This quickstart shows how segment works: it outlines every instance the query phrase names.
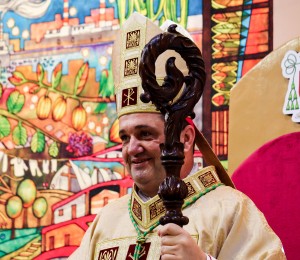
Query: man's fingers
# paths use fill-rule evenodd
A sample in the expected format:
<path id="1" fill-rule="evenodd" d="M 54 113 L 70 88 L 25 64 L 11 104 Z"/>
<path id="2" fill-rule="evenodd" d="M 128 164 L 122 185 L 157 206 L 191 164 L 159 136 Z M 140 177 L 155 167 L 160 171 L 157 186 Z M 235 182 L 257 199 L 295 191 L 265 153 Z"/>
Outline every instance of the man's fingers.
<path id="1" fill-rule="evenodd" d="M 174 253 L 174 247 L 172 246 L 163 245 L 162 247 L 161 245 L 161 255 L 166 255 L 168 254 L 173 255 Z"/>
<path id="2" fill-rule="evenodd" d="M 177 236 L 173 236 L 165 235 L 167 236 L 162 236 L 161 239 L 161 246 L 169 246 L 176 245 L 179 241 L 178 242 L 178 238 Z"/>
<path id="3" fill-rule="evenodd" d="M 161 246 L 161 259 L 166 260 L 170 259 L 172 260 L 177 259 L 177 257 L 178 251 L 177 253 L 178 248 L 175 246 Z"/>
<path id="4" fill-rule="evenodd" d="M 161 228 L 158 233 L 160 237 L 168 235 L 173 236 L 175 236 L 181 234 L 183 229 L 179 226 L 175 224 L 171 223 L 167 224 L 161 227 Z"/>

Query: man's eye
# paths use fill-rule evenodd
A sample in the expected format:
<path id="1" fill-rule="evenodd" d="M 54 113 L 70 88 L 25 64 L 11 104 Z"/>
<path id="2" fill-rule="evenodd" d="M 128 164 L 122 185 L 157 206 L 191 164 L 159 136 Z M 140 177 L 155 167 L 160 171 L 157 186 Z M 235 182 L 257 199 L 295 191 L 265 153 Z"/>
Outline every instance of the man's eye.
<path id="1" fill-rule="evenodd" d="M 120 138 L 122 141 L 122 142 L 126 142 L 128 140 L 128 136 L 124 135 L 121 135 Z"/>
<path id="2" fill-rule="evenodd" d="M 141 132 L 141 136 L 143 137 L 147 137 L 151 136 L 151 133 L 146 131 L 142 131 L 144 132 Z"/>

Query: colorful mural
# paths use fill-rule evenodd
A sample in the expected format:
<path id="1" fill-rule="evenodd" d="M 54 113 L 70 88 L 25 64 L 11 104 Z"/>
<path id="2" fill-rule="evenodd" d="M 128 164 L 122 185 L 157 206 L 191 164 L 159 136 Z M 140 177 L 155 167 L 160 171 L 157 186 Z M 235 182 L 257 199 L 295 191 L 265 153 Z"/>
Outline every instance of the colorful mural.
<path id="1" fill-rule="evenodd" d="M 78 0 L 53 0 L 27 1 L 11 0 L 0 3 L 0 58 L 1 62 L 0 79 L 0 233 L 0 259 L 44 259 L 65 258 L 79 246 L 82 236 L 99 210 L 109 202 L 131 191 L 132 181 L 125 171 L 122 159 L 115 105 L 111 64 L 112 46 L 116 30 L 133 11 L 138 11 L 161 23 L 167 19 L 175 20 L 188 28 L 201 48 L 201 3 L 192 3 L 184 1 L 174 3 L 170 0 L 154 1 L 115 1 L 95 0 L 82 2 Z"/>
<path id="2" fill-rule="evenodd" d="M 210 1 L 203 1 L 203 32 L 205 36 L 203 40 L 203 50 L 208 72 L 211 76 L 207 83 L 205 95 L 207 99 L 203 101 L 206 109 L 203 122 L 205 131 L 205 135 L 211 142 L 213 149 L 220 158 L 226 160 L 228 153 L 228 122 L 229 120 L 228 109 L 230 101 L 230 90 L 238 80 L 264 57 L 271 52 L 273 47 L 272 22 L 273 1 L 267 0 L 249 0 L 245 1 L 239 0 L 214 0 Z"/>
<path id="3" fill-rule="evenodd" d="M 116 31 L 132 12 L 137 11 L 160 24 L 168 19 L 178 22 L 188 30 L 203 53 L 213 78 L 213 82 L 208 82 L 211 91 L 205 93 L 209 98 L 208 114 L 214 119 L 207 129 L 214 129 L 211 140 L 227 147 L 227 137 L 222 131 L 227 130 L 229 90 L 236 81 L 252 66 L 270 50 L 269 25 L 264 23 L 262 30 L 257 27 L 259 19 L 270 20 L 268 14 L 270 1 L 224 1 L 199 1 L 147 0 L 143 1 L 107 0 L 9 0 L 0 2 L 0 186 L 0 259 L 64 259 L 79 246 L 82 236 L 100 209 L 109 202 L 131 191 L 132 181 L 126 172 L 122 161 L 120 140 L 118 136 L 118 130 L 111 64 L 112 47 Z M 200 166 L 202 161 L 200 152 L 195 153 Z M 214 133 L 222 133 L 223 139 L 216 139 Z M 202 35 L 210 35 L 204 39 L 202 48 Z M 210 10 L 202 14 L 202 8 Z M 225 150 L 218 155 L 227 155 Z M 201 107 L 197 114 L 202 113 Z M 220 121 L 219 127 L 214 126 Z"/>

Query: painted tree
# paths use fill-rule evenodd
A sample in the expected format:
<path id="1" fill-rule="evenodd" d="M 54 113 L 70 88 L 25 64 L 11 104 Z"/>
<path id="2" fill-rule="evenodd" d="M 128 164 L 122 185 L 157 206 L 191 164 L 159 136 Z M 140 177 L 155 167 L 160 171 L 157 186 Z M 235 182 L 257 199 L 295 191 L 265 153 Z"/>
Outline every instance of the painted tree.
<path id="1" fill-rule="evenodd" d="M 14 239 L 15 237 L 15 219 L 21 215 L 22 211 L 22 201 L 20 197 L 15 195 L 11 197 L 7 200 L 6 208 L 5 206 L 7 216 L 12 219 L 11 235 L 11 239 Z"/>
<path id="2" fill-rule="evenodd" d="M 48 205 L 47 200 L 43 197 L 37 197 L 32 206 L 33 214 L 38 220 L 37 227 L 41 226 L 40 225 L 41 218 L 45 215 L 48 209 Z"/>
<path id="3" fill-rule="evenodd" d="M 36 198 L 37 193 L 37 189 L 35 184 L 32 180 L 28 179 L 24 179 L 19 185 L 17 189 L 17 194 L 21 199 L 23 203 L 24 212 L 23 217 L 23 223 L 25 228 L 29 227 L 28 226 L 27 217 L 27 211 L 30 206 L 32 206 Z"/>

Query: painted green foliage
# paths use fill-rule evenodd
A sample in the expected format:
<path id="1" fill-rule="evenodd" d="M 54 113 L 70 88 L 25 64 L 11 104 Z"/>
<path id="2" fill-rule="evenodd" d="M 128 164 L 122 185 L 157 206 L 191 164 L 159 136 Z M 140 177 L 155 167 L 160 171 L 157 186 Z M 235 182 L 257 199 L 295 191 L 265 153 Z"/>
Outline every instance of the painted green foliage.
<path id="1" fill-rule="evenodd" d="M 49 154 L 51 157 L 55 157 L 59 156 L 61 144 L 61 141 L 53 137 L 48 136 L 41 128 L 35 127 L 29 122 L 15 115 L 20 112 L 24 106 L 25 102 L 25 95 L 21 94 L 19 90 L 15 89 L 9 95 L 6 101 L 7 111 L 4 109 L 0 109 L 0 138 L 6 137 L 12 134 L 12 138 L 15 145 L 24 146 L 29 139 L 28 133 L 25 126 L 32 128 L 38 128 L 34 135 L 32 137 L 30 143 L 31 151 L 35 153 L 40 153 L 45 151 L 46 145 L 45 136 L 50 137 L 53 141 L 49 146 Z M 60 86 L 62 78 L 62 61 L 55 66 L 55 67 L 52 73 L 50 85 L 47 81 L 45 69 L 41 63 L 37 64 L 35 80 L 27 79 L 27 75 L 23 75 L 23 73 L 18 71 L 13 72 L 11 77 L 8 79 L 10 83 L 17 87 L 29 82 L 32 86 L 29 91 L 30 94 L 37 94 L 42 89 L 46 90 L 46 95 L 39 97 L 39 101 L 50 93 L 54 93 L 63 94 L 65 98 L 81 101 L 79 95 L 83 91 L 88 79 L 89 69 L 89 62 L 84 62 L 79 69 L 74 80 L 74 88 L 73 93 L 66 93 L 57 87 Z M 17 124 L 11 132 L 11 122 L 8 120 L 19 120 L 18 126 Z M 45 104 L 43 104 L 40 110 L 45 110 Z M 2 95 L 2 85 L 0 85 L 0 95 Z M 49 110 L 53 109 L 50 102 Z M 56 113 L 52 118 L 55 122 Z M 96 102 L 98 101 L 94 98 L 92 102 Z M 35 110 L 39 111 L 39 105 Z M 88 97 L 84 97 L 86 101 Z M 51 101 L 53 101 L 49 98 L 47 98 Z"/>
<path id="2" fill-rule="evenodd" d="M 6 214 L 12 219 L 14 219 L 18 217 L 21 213 L 23 208 L 22 203 L 22 201 L 20 197 L 15 195 L 15 196 L 10 197 L 7 201 L 6 208 Z"/>
<path id="3" fill-rule="evenodd" d="M 37 189 L 35 184 L 32 180 L 28 179 L 24 179 L 19 185 L 17 189 L 17 194 L 22 200 L 24 209 L 25 208 L 27 208 L 32 205 L 36 197 L 37 193 Z"/>
<path id="4" fill-rule="evenodd" d="M 14 90 L 9 96 L 9 98 L 7 100 L 7 107 L 9 112 L 15 114 L 21 111 L 25 102 L 25 96 L 18 91 L 19 90 Z"/>
<path id="5" fill-rule="evenodd" d="M 0 99 L 2 97 L 3 91 L 3 86 L 0 82 Z"/>
<path id="6" fill-rule="evenodd" d="M 37 66 L 37 78 L 39 83 L 41 84 L 43 82 L 44 76 L 44 70 L 43 66 L 39 63 Z"/>
<path id="7" fill-rule="evenodd" d="M 26 127 L 23 127 L 21 122 L 19 122 L 17 126 L 14 128 L 12 133 L 13 141 L 16 145 L 19 145 L 24 146 L 26 144 L 27 140 L 27 132 L 25 128 Z"/>
<path id="8" fill-rule="evenodd" d="M 9 79 L 9 80 L 12 84 L 16 86 L 20 86 L 29 81 L 27 81 L 27 80 L 21 72 L 17 71 L 15 71 Z"/>
<path id="9" fill-rule="evenodd" d="M 114 87 L 112 70 L 112 66 L 111 61 L 110 61 L 107 69 L 103 69 L 101 73 L 100 80 L 99 85 L 100 83 L 100 88 L 99 95 L 103 97 L 110 97 L 114 95 Z M 98 104 L 95 110 L 95 113 L 104 113 L 107 108 L 107 103 L 102 102 Z"/>
<path id="10" fill-rule="evenodd" d="M 48 204 L 46 199 L 43 197 L 39 197 L 38 199 L 37 197 L 32 206 L 34 216 L 39 219 L 43 217 L 46 213 L 48 208 Z"/>
<path id="11" fill-rule="evenodd" d="M 57 144 L 58 143 L 54 142 L 50 144 L 49 149 L 49 155 L 55 158 L 56 157 L 57 157 L 59 153 L 59 149 Z"/>
<path id="12" fill-rule="evenodd" d="M 87 81 L 89 68 L 89 63 L 87 62 L 85 62 L 80 68 L 75 78 L 74 94 L 79 95 L 82 91 L 83 90 L 85 85 Z"/>
<path id="13" fill-rule="evenodd" d="M 62 63 L 60 62 L 55 68 L 52 74 L 51 87 L 54 89 L 60 84 L 62 76 Z"/>
<path id="14" fill-rule="evenodd" d="M 113 95 L 114 95 L 114 87 L 112 71 L 112 67 L 111 60 L 108 65 L 108 69 L 104 69 L 101 73 L 100 84 L 100 92 L 99 94 L 104 97 L 109 97 Z"/>
<path id="15" fill-rule="evenodd" d="M 2 138 L 8 136 L 10 133 L 11 128 L 10 124 L 8 120 L 5 116 L 0 115 L 0 138 Z"/>
<path id="16" fill-rule="evenodd" d="M 32 139 L 31 144 L 31 148 L 32 152 L 36 153 L 43 152 L 45 147 L 45 136 L 42 132 L 38 130 L 33 136 Z"/>
<path id="17" fill-rule="evenodd" d="M 155 14 L 154 9 L 154 0 L 130 0 L 128 1 L 117 1 L 118 7 L 118 15 L 121 24 L 135 11 L 136 11 L 148 17 L 153 21 L 159 19 L 160 24 L 166 20 L 171 20 L 180 24 L 186 28 L 187 24 L 188 8 L 189 0 L 181 0 L 180 2 L 172 0 L 160 0 Z M 177 6 L 180 11 L 180 15 L 177 14 Z"/>
<path id="18" fill-rule="evenodd" d="M 16 195 L 15 195 L 11 197 L 7 200 L 6 208 L 5 206 L 6 213 L 9 218 L 11 218 L 12 222 L 11 235 L 10 239 L 14 239 L 15 237 L 15 219 L 20 216 L 23 210 L 23 206 L 22 201 L 20 197 Z"/>

